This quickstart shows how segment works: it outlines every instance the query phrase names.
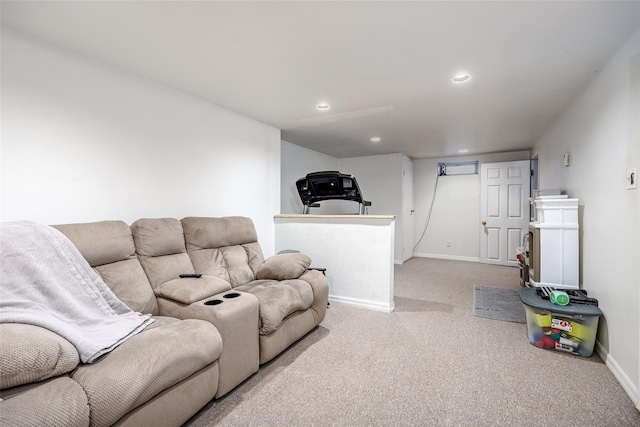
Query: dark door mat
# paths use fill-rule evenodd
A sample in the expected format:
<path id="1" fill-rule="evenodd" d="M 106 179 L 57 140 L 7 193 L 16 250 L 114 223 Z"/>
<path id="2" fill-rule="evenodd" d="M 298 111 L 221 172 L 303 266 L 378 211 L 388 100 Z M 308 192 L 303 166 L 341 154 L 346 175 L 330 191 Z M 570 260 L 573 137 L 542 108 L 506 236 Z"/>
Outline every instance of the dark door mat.
<path id="1" fill-rule="evenodd" d="M 512 289 L 474 285 L 474 304 L 473 313 L 475 316 L 518 323 L 526 323 L 526 318 L 524 306 L 520 298 L 519 291 Z"/>

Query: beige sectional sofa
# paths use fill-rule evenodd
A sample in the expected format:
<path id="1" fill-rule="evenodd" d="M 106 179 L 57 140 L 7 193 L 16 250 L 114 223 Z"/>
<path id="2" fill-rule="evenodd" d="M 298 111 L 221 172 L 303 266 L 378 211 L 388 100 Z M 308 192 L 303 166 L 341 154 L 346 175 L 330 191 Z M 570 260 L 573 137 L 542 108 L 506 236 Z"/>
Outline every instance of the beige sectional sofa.
<path id="1" fill-rule="evenodd" d="M 92 363 L 81 363 L 73 345 L 55 333 L 37 326 L 15 323 L 0 323 L 0 425 L 87 426 L 131 425 L 136 426 L 177 426 L 185 422 L 210 400 L 226 394 L 259 369 L 259 365 L 272 359 L 319 324 L 324 319 L 328 296 L 328 283 L 321 272 L 308 269 L 310 261 L 305 255 L 293 253 L 275 255 L 265 260 L 252 220 L 243 217 L 171 219 L 140 219 L 129 226 L 121 220 L 53 226 L 66 235 L 118 298 L 134 311 L 151 314 L 155 321 L 141 332 Z M 179 277 L 198 274 L 202 277 Z"/>

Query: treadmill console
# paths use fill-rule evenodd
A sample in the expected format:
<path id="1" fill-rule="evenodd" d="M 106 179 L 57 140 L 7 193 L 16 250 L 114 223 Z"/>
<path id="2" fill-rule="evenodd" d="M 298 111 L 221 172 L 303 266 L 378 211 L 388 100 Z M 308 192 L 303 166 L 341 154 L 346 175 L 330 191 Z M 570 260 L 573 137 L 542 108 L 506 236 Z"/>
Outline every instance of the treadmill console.
<path id="1" fill-rule="evenodd" d="M 359 214 L 363 216 L 366 212 L 365 208 L 371 205 L 371 202 L 365 201 L 354 176 L 341 173 L 337 171 L 322 171 L 307 174 L 306 176 L 297 180 L 296 185 L 299 194 L 304 207 L 304 214 L 308 214 L 310 207 L 320 207 L 319 202 L 326 200 L 344 200 L 359 202 Z"/>

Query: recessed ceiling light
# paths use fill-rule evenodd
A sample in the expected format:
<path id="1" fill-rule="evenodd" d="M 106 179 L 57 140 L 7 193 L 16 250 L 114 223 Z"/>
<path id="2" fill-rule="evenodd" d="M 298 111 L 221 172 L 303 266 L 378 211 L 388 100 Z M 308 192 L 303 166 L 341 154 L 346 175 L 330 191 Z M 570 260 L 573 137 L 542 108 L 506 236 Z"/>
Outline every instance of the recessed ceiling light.
<path id="1" fill-rule="evenodd" d="M 464 149 L 459 149 L 458 152 L 459 153 L 463 154 L 468 152 L 470 150 L 466 148 L 462 148 Z"/>
<path id="2" fill-rule="evenodd" d="M 370 141 L 373 142 L 380 142 L 381 140 L 381 138 L 379 137 L 374 137 L 370 138 Z"/>
<path id="3" fill-rule="evenodd" d="M 321 111 L 329 110 L 330 109 L 330 105 L 326 103 L 321 103 L 317 105 L 316 104 L 316 109 L 320 110 Z"/>
<path id="4" fill-rule="evenodd" d="M 455 83 L 463 83 L 469 81 L 471 77 L 469 74 L 458 74 L 452 78 L 452 81 Z"/>

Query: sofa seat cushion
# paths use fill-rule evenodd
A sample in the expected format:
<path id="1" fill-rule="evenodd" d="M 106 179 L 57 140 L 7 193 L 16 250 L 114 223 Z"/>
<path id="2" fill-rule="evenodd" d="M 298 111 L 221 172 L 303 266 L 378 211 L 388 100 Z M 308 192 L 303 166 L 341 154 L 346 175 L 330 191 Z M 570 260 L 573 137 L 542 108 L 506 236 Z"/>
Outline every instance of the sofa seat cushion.
<path id="1" fill-rule="evenodd" d="M 266 259 L 263 264 L 259 267 L 256 273 L 256 279 L 285 280 L 296 279 L 306 272 L 311 263 L 311 259 L 307 255 L 299 253 L 284 253 L 272 256 Z"/>
<path id="2" fill-rule="evenodd" d="M 217 277 L 204 276 L 199 278 L 179 278 L 164 283 L 155 289 L 156 296 L 168 299 L 184 304 L 189 304 L 212 296 L 231 289 L 231 285 L 227 282 Z"/>
<path id="3" fill-rule="evenodd" d="M 7 427 L 27 426 L 32 427 L 78 427 L 90 425 L 90 413 L 87 396 L 80 385 L 66 375 L 50 379 L 39 383 L 34 387 L 25 386 L 21 387 L 18 393 L 12 394 L 12 390 L 8 390 L 10 396 L 2 395 L 3 400 L 0 404 L 0 418 L 2 426 Z"/>
<path id="4" fill-rule="evenodd" d="M 161 392 L 179 383 L 196 372 L 216 361 L 222 352 L 222 339 L 216 328 L 208 322 L 197 320 L 180 320 L 163 317 L 157 318 L 148 328 L 126 341 L 111 352 L 101 357 L 91 364 L 81 365 L 72 374 L 72 378 L 79 383 L 86 392 L 91 410 L 91 424 L 95 426 L 110 426 L 127 413 L 145 403 Z"/>
<path id="5" fill-rule="evenodd" d="M 33 325 L 14 323 L 2 323 L 0 327 L 0 376 L 0 389 L 4 389 L 34 382 L 40 381 L 72 371 L 79 363 L 79 355 L 75 347 L 68 341 L 55 333 L 43 328 Z"/>
<path id="6" fill-rule="evenodd" d="M 259 304 L 260 330 L 260 335 L 268 335 L 274 332 L 286 317 L 298 311 L 306 310 L 312 305 L 314 297 L 312 289 L 308 282 L 298 279 L 281 281 L 269 280 L 257 280 L 241 286 L 236 287 L 235 289 L 253 294 L 257 297 Z"/>

